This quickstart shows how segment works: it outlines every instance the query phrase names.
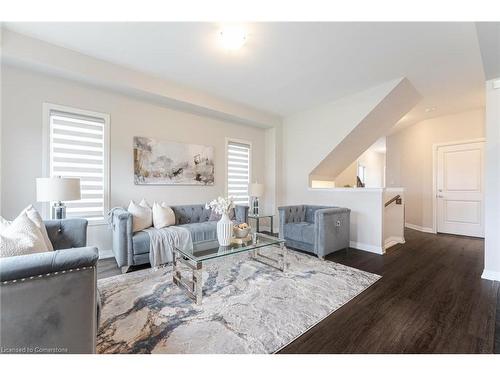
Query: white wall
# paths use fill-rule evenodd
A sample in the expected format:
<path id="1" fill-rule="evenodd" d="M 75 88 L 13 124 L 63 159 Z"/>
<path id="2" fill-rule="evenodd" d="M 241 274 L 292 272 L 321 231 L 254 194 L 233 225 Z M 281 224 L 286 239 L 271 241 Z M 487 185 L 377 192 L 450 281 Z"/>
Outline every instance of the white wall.
<path id="1" fill-rule="evenodd" d="M 408 79 L 404 78 L 395 81 L 391 81 L 311 110 L 287 119 L 290 124 L 300 122 L 304 132 L 310 135 L 312 129 L 318 129 L 318 133 L 312 133 L 317 137 L 316 148 L 329 147 L 328 152 L 314 168 L 310 173 L 311 179 L 334 179 L 357 158 L 378 140 L 389 132 L 395 124 L 415 106 L 421 98 L 419 94 Z M 347 129 L 349 130 L 348 134 L 341 134 Z M 332 137 L 328 136 L 333 132 Z"/>
<path id="2" fill-rule="evenodd" d="M 52 74 L 95 86 L 120 92 L 191 112 L 240 123 L 268 128 L 281 124 L 281 118 L 276 115 L 260 110 L 192 88 L 188 86 L 137 71 L 124 66 L 115 64 L 68 49 L 61 47 L 8 30 L 3 30 L 3 59 L 14 65 L 24 66 L 34 70 Z"/>
<path id="3" fill-rule="evenodd" d="M 347 187 L 355 187 L 357 186 L 358 160 L 354 162 L 336 177 L 334 183 L 334 187 L 340 188 Z"/>
<path id="4" fill-rule="evenodd" d="M 313 170 L 351 131 L 369 113 L 388 95 L 392 86 L 385 84 L 316 108 L 285 118 L 283 122 L 283 152 L 282 157 L 283 199 L 282 204 L 316 204 L 331 205 L 347 207 L 351 209 L 351 241 L 354 247 L 369 251 L 381 253 L 383 246 L 382 209 L 383 189 L 309 189 L 309 175 Z M 375 139 L 379 137 L 385 134 L 379 134 Z"/>
<path id="5" fill-rule="evenodd" d="M 139 200 L 143 197 L 150 201 L 163 200 L 171 204 L 203 203 L 225 192 L 225 137 L 241 138 L 251 141 L 253 146 L 253 178 L 262 181 L 266 180 L 265 163 L 269 152 L 266 148 L 266 129 L 247 126 L 171 109 L 167 107 L 64 79 L 2 64 L 2 157 L 3 161 L 1 173 L 2 183 L 2 215 L 8 218 L 14 217 L 26 206 L 35 201 L 35 178 L 42 175 L 42 104 L 47 102 L 110 114 L 111 121 L 110 130 L 111 149 L 110 158 L 111 187 L 110 194 L 111 207 L 127 205 L 130 199 Z M 135 186 L 133 180 L 132 136 L 145 136 L 181 142 L 213 145 L 215 149 L 215 186 L 208 187 L 194 186 Z M 102 249 L 109 249 L 111 245 L 109 230 L 106 226 L 92 227 L 89 233 L 89 244 L 98 246 Z M 275 194 L 270 188 L 270 194 Z"/>
<path id="6" fill-rule="evenodd" d="M 432 231 L 433 225 L 433 210 L 432 206 L 433 192 L 433 144 L 475 139 L 484 137 L 484 109 L 477 109 L 456 114 L 429 119 L 403 129 L 387 137 L 386 144 L 386 187 L 404 187 L 406 199 L 406 222 L 426 231 Z"/>
<path id="7" fill-rule="evenodd" d="M 370 188 L 380 188 L 384 187 L 385 161 L 385 154 L 381 152 L 374 151 L 369 149 L 359 158 L 357 162 L 361 165 L 365 166 L 365 187 Z"/>
<path id="8" fill-rule="evenodd" d="M 381 188 L 385 187 L 385 153 L 376 151 L 368 148 L 362 155 L 340 174 L 335 179 L 335 187 L 341 188 L 347 186 L 355 187 L 357 183 L 358 165 L 361 165 L 365 167 L 365 188 Z"/>
<path id="9" fill-rule="evenodd" d="M 403 188 L 386 188 L 384 191 L 384 196 L 383 201 L 386 202 L 399 194 L 402 200 L 402 205 L 397 205 L 395 201 L 388 206 L 384 207 L 383 230 L 384 248 L 386 249 L 396 244 L 405 242 L 404 230 L 405 196 Z"/>
<path id="10" fill-rule="evenodd" d="M 486 158 L 485 179 L 486 183 L 485 200 L 485 268 L 482 277 L 491 280 L 500 280 L 500 161 L 500 76 L 497 80 L 491 80 L 486 82 Z"/>
<path id="11" fill-rule="evenodd" d="M 350 221 L 350 239 L 351 247 L 380 254 L 384 252 L 383 245 L 383 203 L 384 189 L 352 188 L 316 189 L 308 188 L 307 195 L 302 201 L 293 201 L 288 204 L 300 204 L 327 205 L 351 208 Z"/>

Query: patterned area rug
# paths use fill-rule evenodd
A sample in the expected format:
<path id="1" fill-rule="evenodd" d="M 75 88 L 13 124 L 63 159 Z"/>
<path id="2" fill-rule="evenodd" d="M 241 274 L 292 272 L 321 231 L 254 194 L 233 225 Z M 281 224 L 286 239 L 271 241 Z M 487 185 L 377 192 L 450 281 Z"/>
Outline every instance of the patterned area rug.
<path id="1" fill-rule="evenodd" d="M 103 304 L 97 349 L 98 353 L 273 353 L 289 343 L 377 281 L 380 276 L 293 251 L 288 251 L 288 269 L 285 273 L 250 259 L 248 253 L 206 263 L 203 270 L 204 290 L 202 306 L 195 305 L 172 281 L 171 266 L 156 270 L 148 269 L 100 280 L 98 284 Z"/>

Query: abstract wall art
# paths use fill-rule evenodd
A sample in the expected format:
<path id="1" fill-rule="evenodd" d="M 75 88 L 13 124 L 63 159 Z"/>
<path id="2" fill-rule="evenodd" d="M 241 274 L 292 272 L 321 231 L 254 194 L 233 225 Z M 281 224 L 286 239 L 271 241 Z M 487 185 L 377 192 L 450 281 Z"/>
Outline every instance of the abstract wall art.
<path id="1" fill-rule="evenodd" d="M 164 141 L 154 139 L 145 137 L 134 137 L 133 143 L 134 159 L 134 183 L 140 185 L 214 185 L 214 148 L 211 146 Z"/>

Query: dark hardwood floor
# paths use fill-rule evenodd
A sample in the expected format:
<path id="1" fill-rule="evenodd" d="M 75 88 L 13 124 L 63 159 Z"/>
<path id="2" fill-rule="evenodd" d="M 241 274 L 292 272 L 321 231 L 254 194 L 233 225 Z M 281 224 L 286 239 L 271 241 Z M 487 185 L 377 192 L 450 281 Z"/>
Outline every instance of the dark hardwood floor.
<path id="1" fill-rule="evenodd" d="M 483 251 L 484 241 L 480 239 L 447 235 L 436 235 L 406 230 L 406 244 L 394 246 L 383 256 L 352 249 L 332 254 L 326 259 L 382 275 L 382 279 L 284 348 L 279 353 L 491 353 L 500 351 L 500 309 L 496 298 L 500 298 L 499 283 L 480 279 L 483 268 Z M 98 261 L 98 278 L 107 277 L 120 273 L 113 259 Z M 499 321 L 495 329 L 496 316 Z"/>
<path id="2" fill-rule="evenodd" d="M 483 240 L 449 235 L 436 235 L 407 230 L 405 234 L 406 244 L 390 248 L 385 256 L 378 256 L 355 250 L 333 254 L 327 259 L 381 275 L 381 280 L 283 349 L 281 353 L 493 353 L 498 283 L 480 279 L 483 268 Z"/>

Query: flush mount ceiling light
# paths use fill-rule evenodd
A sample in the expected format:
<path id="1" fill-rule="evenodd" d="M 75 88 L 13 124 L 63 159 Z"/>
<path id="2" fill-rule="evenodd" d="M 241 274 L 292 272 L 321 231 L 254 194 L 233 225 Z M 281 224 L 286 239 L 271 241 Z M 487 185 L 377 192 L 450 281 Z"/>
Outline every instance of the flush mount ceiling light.
<path id="1" fill-rule="evenodd" d="M 425 108 L 425 112 L 427 113 L 432 112 L 436 110 L 436 107 L 432 106 L 434 107 L 429 107 Z"/>
<path id="2" fill-rule="evenodd" d="M 224 49 L 229 50 L 237 50 L 241 48 L 245 44 L 247 40 L 247 34 L 243 27 L 234 25 L 224 26 L 218 33 L 218 37 L 220 44 Z"/>

